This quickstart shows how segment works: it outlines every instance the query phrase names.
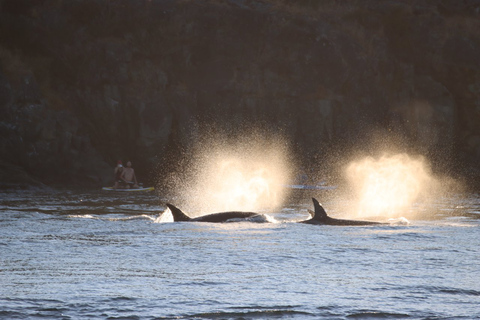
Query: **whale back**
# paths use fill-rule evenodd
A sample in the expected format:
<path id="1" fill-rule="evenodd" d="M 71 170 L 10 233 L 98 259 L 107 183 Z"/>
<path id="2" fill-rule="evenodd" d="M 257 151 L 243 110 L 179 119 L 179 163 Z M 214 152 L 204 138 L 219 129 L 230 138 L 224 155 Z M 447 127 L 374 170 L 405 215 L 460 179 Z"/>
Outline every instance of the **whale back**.
<path id="1" fill-rule="evenodd" d="M 166 205 L 170 210 L 173 216 L 175 222 L 176 221 L 189 221 L 193 219 L 188 216 L 178 208 L 171 204 L 167 203 Z"/>
<path id="2" fill-rule="evenodd" d="M 193 221 L 212 222 L 227 222 L 228 220 L 237 219 L 245 219 L 251 217 L 257 216 L 258 214 L 259 213 L 249 212 L 232 211 L 230 212 L 223 212 L 206 215 L 202 216 L 192 219 Z"/>

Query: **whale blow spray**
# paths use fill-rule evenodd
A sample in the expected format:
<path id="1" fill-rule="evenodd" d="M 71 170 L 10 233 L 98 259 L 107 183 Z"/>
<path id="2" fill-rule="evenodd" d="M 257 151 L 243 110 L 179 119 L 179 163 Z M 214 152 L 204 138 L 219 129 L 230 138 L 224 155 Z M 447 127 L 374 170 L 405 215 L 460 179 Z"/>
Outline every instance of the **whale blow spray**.
<path id="1" fill-rule="evenodd" d="M 192 216 L 209 212 L 234 211 L 265 211 L 280 207 L 283 201 L 285 190 L 284 186 L 290 180 L 291 172 L 288 157 L 288 145 L 282 137 L 262 132 L 251 131 L 247 133 L 243 131 L 241 135 L 229 136 L 217 134 L 211 134 L 206 138 L 201 140 L 194 146 L 188 166 L 184 171 L 182 177 L 175 182 L 177 202 Z"/>
<path id="2" fill-rule="evenodd" d="M 346 170 L 346 175 L 356 199 L 357 207 L 355 211 L 358 217 L 380 216 L 391 218 L 401 215 L 405 215 L 410 207 L 421 197 L 435 190 L 436 183 L 431 171 L 424 158 L 420 157 L 415 158 L 405 154 L 395 154 L 393 155 L 384 155 L 376 159 L 371 157 L 367 157 L 349 164 Z"/>

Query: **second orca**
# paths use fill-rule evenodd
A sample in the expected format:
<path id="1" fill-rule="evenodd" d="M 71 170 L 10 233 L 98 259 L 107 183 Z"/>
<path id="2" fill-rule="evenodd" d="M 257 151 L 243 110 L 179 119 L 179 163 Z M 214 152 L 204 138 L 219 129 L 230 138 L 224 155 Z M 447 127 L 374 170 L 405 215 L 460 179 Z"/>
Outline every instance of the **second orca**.
<path id="1" fill-rule="evenodd" d="M 383 225 L 384 223 L 370 221 L 354 220 L 338 219 L 332 218 L 328 216 L 325 210 L 319 202 L 315 198 L 311 198 L 314 204 L 314 211 L 309 210 L 311 218 L 307 220 L 301 221 L 299 222 L 302 223 L 320 225 L 324 225 L 347 226 L 358 226 L 379 225 Z"/>

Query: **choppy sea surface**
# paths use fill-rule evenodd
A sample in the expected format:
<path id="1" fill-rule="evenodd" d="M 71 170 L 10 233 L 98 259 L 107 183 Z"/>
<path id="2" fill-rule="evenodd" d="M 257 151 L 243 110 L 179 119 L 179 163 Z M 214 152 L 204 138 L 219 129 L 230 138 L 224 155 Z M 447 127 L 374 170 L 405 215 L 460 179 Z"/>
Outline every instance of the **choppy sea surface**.
<path id="1" fill-rule="evenodd" d="M 290 204 L 274 215 L 278 223 L 237 222 L 220 224 L 191 222 L 160 223 L 157 214 L 165 209 L 163 199 L 155 193 L 133 194 L 96 191 L 85 192 L 75 191 L 57 192 L 12 191 L 0 193 L 0 319 L 480 319 L 480 195 L 472 194 L 443 198 L 435 205 L 436 214 L 428 219 L 411 220 L 409 225 L 388 225 L 357 227 L 316 226 L 291 222 L 305 217 L 311 202 Z"/>

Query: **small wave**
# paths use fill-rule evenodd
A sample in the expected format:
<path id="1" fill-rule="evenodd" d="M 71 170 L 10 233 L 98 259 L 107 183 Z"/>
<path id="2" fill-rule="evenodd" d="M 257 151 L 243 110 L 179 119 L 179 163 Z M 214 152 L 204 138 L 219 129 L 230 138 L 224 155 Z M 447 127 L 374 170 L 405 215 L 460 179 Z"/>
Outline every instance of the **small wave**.
<path id="1" fill-rule="evenodd" d="M 0 309 L 0 318 L 3 319 L 25 319 L 29 316 L 28 315 L 22 312 L 14 311 L 1 311 Z"/>
<path id="2" fill-rule="evenodd" d="M 422 290 L 418 292 L 424 292 L 430 294 L 444 294 L 464 296 L 469 296 L 480 297 L 480 291 L 471 289 L 456 288 L 450 287 L 425 286 L 419 286 L 417 287 L 399 287 L 399 289 L 405 289 L 410 291 L 415 290 Z"/>
<path id="3" fill-rule="evenodd" d="M 67 218 L 71 218 L 74 219 L 78 218 L 83 219 L 90 219 L 106 221 L 125 221 L 141 219 L 150 219 L 154 220 L 155 219 L 147 215 L 144 214 L 125 217 L 112 218 L 98 217 L 88 214 L 83 214 L 81 215 L 68 215 Z"/>
<path id="4" fill-rule="evenodd" d="M 169 208 L 167 206 L 167 209 L 159 214 L 153 221 L 155 223 L 159 223 L 174 222 L 173 216 Z"/>
<path id="5" fill-rule="evenodd" d="M 85 215 L 69 215 L 66 217 L 71 218 L 76 218 L 93 219 L 100 219 L 97 217 L 95 217 L 91 215 L 87 214 Z"/>
<path id="6" fill-rule="evenodd" d="M 265 217 L 265 222 L 272 223 L 280 223 L 280 221 L 279 221 L 272 216 L 267 214 L 263 215 L 261 215 Z"/>
<path id="7" fill-rule="evenodd" d="M 147 215 L 143 214 L 142 215 L 130 216 L 131 217 L 113 218 L 109 218 L 103 219 L 101 220 L 116 221 L 124 221 L 140 219 L 149 219 L 153 220 L 155 219 Z"/>
<path id="8" fill-rule="evenodd" d="M 409 220 L 404 217 L 399 217 L 401 218 L 393 218 L 388 220 L 388 224 L 389 223 L 392 225 L 408 225 L 410 224 Z"/>
<path id="9" fill-rule="evenodd" d="M 437 290 L 439 291 L 439 292 L 448 294 L 457 295 L 476 296 L 480 296 L 480 292 L 475 290 L 461 289 L 446 288 L 442 288 Z"/>
<path id="10" fill-rule="evenodd" d="M 346 318 L 355 319 L 403 319 L 411 317 L 407 314 L 399 313 L 394 313 L 378 311 L 359 311 L 346 316 L 348 317 Z"/>
<path id="11" fill-rule="evenodd" d="M 188 318 L 218 319 L 250 319 L 255 318 L 262 319 L 275 317 L 276 318 L 281 318 L 286 317 L 290 318 L 298 316 L 308 316 L 312 317 L 316 315 L 306 312 L 287 309 L 258 309 L 254 310 L 242 312 L 238 311 L 239 312 L 221 312 L 223 311 L 215 312 L 201 313 L 190 316 Z"/>
<path id="12" fill-rule="evenodd" d="M 105 302 L 114 301 L 116 302 L 121 301 L 136 301 L 137 299 L 132 297 L 122 296 L 116 296 L 118 297 L 113 297 L 105 300 Z"/>

